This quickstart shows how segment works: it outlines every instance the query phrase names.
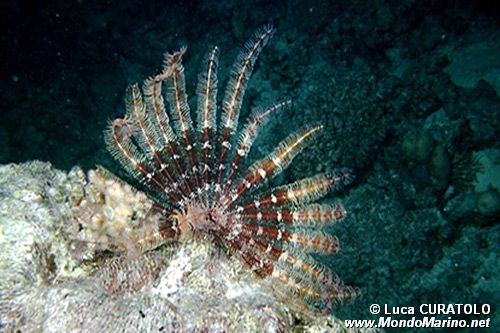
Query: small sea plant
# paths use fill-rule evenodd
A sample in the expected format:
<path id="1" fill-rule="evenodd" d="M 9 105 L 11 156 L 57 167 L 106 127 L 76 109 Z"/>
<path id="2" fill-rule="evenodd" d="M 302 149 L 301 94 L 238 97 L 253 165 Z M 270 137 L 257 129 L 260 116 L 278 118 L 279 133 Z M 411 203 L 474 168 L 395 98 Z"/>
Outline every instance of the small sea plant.
<path id="1" fill-rule="evenodd" d="M 197 104 L 194 121 L 188 102 L 182 58 L 186 51 L 185 46 L 175 53 L 166 53 L 163 70 L 159 74 L 144 81 L 142 89 L 136 84 L 129 87 L 126 93 L 126 114 L 124 118 L 114 120 L 106 133 L 106 140 L 109 151 L 121 164 L 136 183 L 136 187 L 148 194 L 154 202 L 154 209 L 161 214 L 162 220 L 156 232 L 163 240 L 175 240 L 208 238 L 242 260 L 257 277 L 273 281 L 283 290 L 320 311 L 329 312 L 336 301 L 344 301 L 357 295 L 359 291 L 346 285 L 327 267 L 316 260 L 311 254 L 332 255 L 340 249 L 338 239 L 320 229 L 342 220 L 348 214 L 341 203 L 327 204 L 313 203 L 332 190 L 341 188 L 350 183 L 353 177 L 351 171 L 345 168 L 323 172 L 286 185 L 270 188 L 263 185 L 290 165 L 295 156 L 317 138 L 323 126 L 315 124 L 308 125 L 284 139 L 270 154 L 243 168 L 256 137 L 269 120 L 279 112 L 291 106 L 291 100 L 283 100 L 254 110 L 243 125 L 239 126 L 239 116 L 245 92 L 257 58 L 274 33 L 273 26 L 263 26 L 246 44 L 238 56 L 230 73 L 222 104 L 217 106 L 218 76 L 218 47 L 212 48 L 208 54 L 196 88 Z"/>

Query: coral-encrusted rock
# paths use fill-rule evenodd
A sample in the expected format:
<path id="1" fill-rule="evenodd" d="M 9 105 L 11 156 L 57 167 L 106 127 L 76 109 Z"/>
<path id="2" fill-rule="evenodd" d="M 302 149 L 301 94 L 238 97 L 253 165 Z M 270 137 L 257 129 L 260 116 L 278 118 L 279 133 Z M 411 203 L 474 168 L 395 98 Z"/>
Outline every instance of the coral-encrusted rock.
<path id="1" fill-rule="evenodd" d="M 147 250 L 157 247 L 162 241 L 157 231 L 161 217 L 152 210 L 153 203 L 148 199 L 144 193 L 139 192 L 129 185 L 122 182 L 101 167 L 88 172 L 88 182 L 85 186 L 81 197 L 74 200 L 75 206 L 72 211 L 73 221 L 72 225 L 78 228 L 75 232 L 77 240 L 71 245 L 76 255 L 84 256 L 85 250 L 107 250 L 124 253 L 129 257 L 136 257 Z"/>
<path id="2" fill-rule="evenodd" d="M 148 205 L 141 194 L 129 192 L 128 186 L 107 178 L 104 172 L 91 172 L 88 181 L 79 169 L 72 170 L 69 174 L 53 169 L 49 163 L 32 162 L 21 165 L 0 166 L 0 327 L 1 331 L 12 332 L 18 329 L 24 332 L 184 332 L 200 331 L 207 332 L 231 331 L 236 332 L 280 332 L 293 330 L 294 316 L 302 316 L 290 310 L 289 306 L 277 301 L 265 281 L 259 280 L 242 267 L 240 262 L 206 241 L 192 241 L 179 244 L 167 244 L 132 257 L 125 257 L 120 251 L 114 252 L 114 235 L 120 239 L 127 238 L 126 234 L 135 231 L 130 226 L 137 222 L 136 217 Z M 105 209 L 123 210 L 122 221 L 110 220 L 120 226 L 120 233 L 111 232 L 98 249 L 84 246 L 81 251 L 90 251 L 81 258 L 73 255 L 75 241 L 86 242 L 78 239 L 82 230 L 92 226 L 92 219 L 84 221 L 80 208 L 104 193 L 115 196 L 103 199 L 101 203 L 93 202 L 95 212 L 102 212 L 102 208 L 118 199 L 119 193 L 129 196 L 122 202 L 127 201 L 132 209 L 121 207 L 119 202 Z M 342 323 L 332 317 L 314 321 L 304 320 L 300 327 L 306 331 L 337 332 L 345 331 Z"/>

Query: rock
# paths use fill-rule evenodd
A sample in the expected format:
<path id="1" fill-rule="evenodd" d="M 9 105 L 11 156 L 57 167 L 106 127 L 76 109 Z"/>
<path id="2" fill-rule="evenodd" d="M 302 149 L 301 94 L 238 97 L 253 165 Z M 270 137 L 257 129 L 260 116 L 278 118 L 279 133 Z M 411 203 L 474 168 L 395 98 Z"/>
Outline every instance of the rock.
<path id="1" fill-rule="evenodd" d="M 330 316 L 314 318 L 310 313 L 302 312 L 277 296 L 268 281 L 259 279 L 242 266 L 241 262 L 207 240 L 192 240 L 181 243 L 159 243 L 153 248 L 139 248 L 137 255 L 129 256 L 113 241 L 113 237 L 124 237 L 128 229 L 122 225 L 137 215 L 118 204 L 112 204 L 123 193 L 127 195 L 123 202 L 137 201 L 137 211 L 141 212 L 147 203 L 141 194 L 133 195 L 127 186 L 103 173 L 98 176 L 93 170 L 86 179 L 80 169 L 73 169 L 69 174 L 52 168 L 50 164 L 39 162 L 30 162 L 25 164 L 0 166 L 0 296 L 0 328 L 7 332 L 166 332 L 218 332 L 222 331 L 241 332 L 281 332 L 295 330 L 298 321 L 301 330 L 312 332 L 347 332 L 342 322 Z M 75 244 L 86 243 L 88 239 L 80 239 L 81 231 L 93 225 L 91 221 L 86 221 L 80 210 L 83 206 L 102 213 L 95 200 L 100 194 L 107 193 L 110 198 L 103 198 L 102 205 L 112 205 L 115 213 L 102 219 L 103 223 L 119 223 L 121 233 L 108 233 L 109 238 L 98 247 L 84 246 L 75 248 Z M 122 221 L 115 220 L 118 207 Z M 75 251 L 83 252 L 84 256 L 75 256 Z M 93 204 L 87 204 L 93 195 Z"/>

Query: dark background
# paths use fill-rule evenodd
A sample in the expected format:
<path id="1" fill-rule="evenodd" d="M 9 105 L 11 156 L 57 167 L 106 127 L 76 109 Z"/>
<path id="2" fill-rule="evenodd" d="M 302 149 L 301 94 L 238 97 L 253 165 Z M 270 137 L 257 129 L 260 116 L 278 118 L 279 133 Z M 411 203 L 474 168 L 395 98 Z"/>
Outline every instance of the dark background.
<path id="1" fill-rule="evenodd" d="M 308 154 L 300 157 L 281 179 L 286 181 L 338 166 L 352 167 L 357 175 L 355 183 L 341 195 L 353 216 L 335 230 L 343 247 L 343 254 L 328 261 L 347 283 L 361 287 L 365 296 L 348 305 L 337 307 L 337 315 L 343 318 L 368 318 L 368 306 L 373 303 L 415 307 L 423 303 L 482 303 L 499 304 L 498 225 L 494 217 L 473 207 L 452 208 L 462 198 L 477 196 L 485 190 L 477 187 L 475 180 L 481 169 L 477 152 L 498 151 L 500 99 L 489 83 L 480 79 L 474 87 L 464 88 L 454 82 L 446 68 L 468 47 L 486 41 L 499 47 L 499 11 L 495 1 L 209 1 L 82 1 L 1 1 L 0 9 L 0 163 L 18 163 L 35 159 L 51 162 L 55 167 L 68 170 L 77 164 L 87 170 L 100 163 L 113 170 L 118 168 L 105 149 L 102 134 L 109 120 L 123 115 L 123 92 L 127 84 L 139 81 L 160 71 L 164 51 L 176 51 L 182 44 L 189 47 L 184 59 L 189 91 L 193 92 L 203 55 L 213 44 L 220 48 L 220 82 L 222 87 L 232 62 L 243 42 L 261 25 L 273 22 L 278 32 L 259 60 L 244 103 L 243 116 L 255 105 L 290 95 L 294 101 L 293 109 L 271 124 L 271 129 L 260 137 L 255 155 L 267 152 L 292 129 L 309 122 L 320 121 L 326 125 L 323 137 Z M 474 63 L 487 70 L 500 68 L 499 63 L 480 57 Z"/>

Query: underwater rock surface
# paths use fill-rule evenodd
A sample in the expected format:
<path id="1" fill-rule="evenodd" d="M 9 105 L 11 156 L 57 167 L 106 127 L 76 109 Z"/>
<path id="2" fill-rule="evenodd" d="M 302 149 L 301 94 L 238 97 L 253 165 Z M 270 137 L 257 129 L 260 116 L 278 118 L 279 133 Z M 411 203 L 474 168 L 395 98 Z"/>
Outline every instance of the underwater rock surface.
<path id="1" fill-rule="evenodd" d="M 0 167 L 0 305 L 0 330 L 7 332 L 151 332 L 221 332 L 280 332 L 293 331 L 320 332 L 346 332 L 342 322 L 332 317 L 314 318 L 294 309 L 293 304 L 279 301 L 266 281 L 257 279 L 243 268 L 239 261 L 205 242 L 190 242 L 162 246 L 154 249 L 141 249 L 132 255 L 114 239 L 123 239 L 140 229 L 123 227 L 124 220 L 130 226 L 148 204 L 140 193 L 131 194 L 127 185 L 120 185 L 118 180 L 108 179 L 106 173 L 90 171 L 88 179 L 78 167 L 67 173 L 54 169 L 49 163 L 29 162 L 21 165 L 12 164 Z M 136 195 L 138 204 L 133 211 L 107 206 L 111 202 L 109 189 L 112 182 L 116 183 L 114 195 L 121 191 L 129 196 L 123 200 L 133 201 Z M 102 183 L 107 186 L 101 189 L 102 201 L 94 201 L 90 188 L 97 191 Z M 91 214 L 82 214 L 82 207 L 90 207 L 88 200 L 93 200 L 95 206 Z M 113 225 L 103 231 L 95 226 L 97 221 Z"/>

